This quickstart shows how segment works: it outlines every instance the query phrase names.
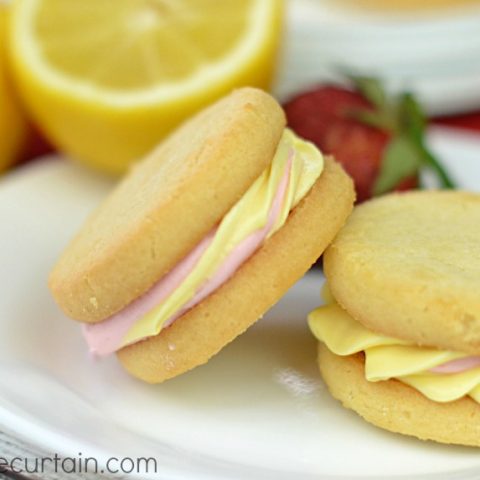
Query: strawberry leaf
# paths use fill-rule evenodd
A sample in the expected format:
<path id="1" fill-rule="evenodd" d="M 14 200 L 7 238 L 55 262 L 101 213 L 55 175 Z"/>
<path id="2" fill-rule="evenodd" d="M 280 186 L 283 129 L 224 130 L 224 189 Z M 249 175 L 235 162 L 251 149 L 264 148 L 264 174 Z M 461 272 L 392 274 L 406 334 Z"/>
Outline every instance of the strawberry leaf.
<path id="1" fill-rule="evenodd" d="M 359 109 L 353 109 L 349 112 L 349 116 L 354 119 L 365 125 L 385 131 L 390 132 L 394 128 L 391 117 L 383 112 L 381 112 L 363 109 L 357 108 Z"/>
<path id="2" fill-rule="evenodd" d="M 386 106 L 387 101 L 387 97 L 384 89 L 379 79 L 373 77 L 369 77 L 350 75 L 349 78 L 353 83 L 355 88 L 369 101 L 376 107 L 382 111 Z"/>
<path id="3" fill-rule="evenodd" d="M 435 173 L 437 177 L 440 182 L 442 188 L 447 189 L 452 189 L 456 188 L 455 183 L 443 166 L 422 142 L 417 145 L 419 145 L 419 149 L 422 155 L 422 159 L 425 166 Z"/>
<path id="4" fill-rule="evenodd" d="M 422 164 L 423 159 L 422 154 L 419 150 L 417 145 L 409 136 L 401 135 L 393 138 L 387 146 L 384 155 L 379 175 L 374 185 L 373 190 L 373 195 L 380 195 L 394 189 L 400 182 L 406 178 L 417 174 Z"/>
<path id="5" fill-rule="evenodd" d="M 426 146 L 424 140 L 427 123 L 426 117 L 420 105 L 416 100 L 413 95 L 409 93 L 405 93 L 400 97 L 399 104 L 400 128 L 415 144 L 422 158 L 422 165 L 432 170 L 436 175 L 442 187 L 449 189 L 454 188 L 455 184 L 441 164 Z"/>
<path id="6" fill-rule="evenodd" d="M 405 93 L 400 96 L 398 104 L 398 109 L 400 129 L 408 134 L 409 136 L 418 140 L 422 139 L 426 129 L 427 123 L 426 117 L 422 108 L 411 93 Z"/>

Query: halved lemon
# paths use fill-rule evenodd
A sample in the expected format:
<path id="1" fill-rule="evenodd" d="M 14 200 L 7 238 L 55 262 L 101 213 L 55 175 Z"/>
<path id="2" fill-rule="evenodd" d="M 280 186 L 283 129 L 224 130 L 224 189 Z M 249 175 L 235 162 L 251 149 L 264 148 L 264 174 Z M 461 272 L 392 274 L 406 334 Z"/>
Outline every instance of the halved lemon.
<path id="1" fill-rule="evenodd" d="M 26 122 L 22 113 L 12 88 L 10 81 L 5 47 L 5 43 L 7 36 L 6 32 L 7 16 L 8 14 L 7 5 L 0 2 L 0 172 L 4 170 L 18 159 L 19 154 L 22 149 L 26 134 Z"/>
<path id="2" fill-rule="evenodd" d="M 281 29 L 282 0 L 15 0 L 13 10 L 10 46 L 14 68 L 24 100 L 53 143 L 72 157 L 106 172 L 121 173 L 134 161 L 146 153 L 185 118 L 235 87 L 249 85 L 267 88 L 272 79 Z"/>

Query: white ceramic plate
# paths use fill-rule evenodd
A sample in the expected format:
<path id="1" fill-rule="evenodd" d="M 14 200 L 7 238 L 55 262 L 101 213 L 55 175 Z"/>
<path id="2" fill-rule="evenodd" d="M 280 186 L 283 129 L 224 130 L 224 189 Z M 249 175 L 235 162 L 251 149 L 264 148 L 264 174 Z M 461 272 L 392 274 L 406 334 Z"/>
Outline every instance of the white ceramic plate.
<path id="1" fill-rule="evenodd" d="M 338 71 L 342 69 L 383 78 L 390 90 L 395 91 L 408 89 L 416 93 L 430 114 L 439 114 L 462 111 L 480 107 L 480 63 L 472 60 L 480 57 L 480 6 L 433 14 L 403 16 L 393 15 L 375 15 L 339 7 L 339 0 L 289 0 L 289 12 L 283 62 L 276 91 L 282 99 L 286 99 L 305 88 L 313 86 L 321 82 L 339 78 Z"/>
<path id="2" fill-rule="evenodd" d="M 308 332 L 305 319 L 308 312 L 319 304 L 319 290 L 323 280 L 320 273 L 311 273 L 297 284 L 282 301 L 259 322 L 204 366 L 159 386 L 144 385 L 125 374 L 113 358 L 96 362 L 88 357 L 77 323 L 65 318 L 54 305 L 46 286 L 47 275 L 58 254 L 89 212 L 113 185 L 79 168 L 56 159 L 47 159 L 23 168 L 0 181 L 0 286 L 0 427 L 53 453 L 96 456 L 100 463 L 111 456 L 155 457 L 159 463 L 156 478 L 181 479 L 293 479 L 375 477 L 382 478 L 393 473 L 410 478 L 453 478 L 479 478 L 480 460 L 477 450 L 425 443 L 374 428 L 343 408 L 329 396 L 319 376 L 315 361 L 316 343 Z M 434 147 L 443 156 L 462 185 L 477 190 L 480 179 L 480 139 L 436 129 L 430 136 Z"/>

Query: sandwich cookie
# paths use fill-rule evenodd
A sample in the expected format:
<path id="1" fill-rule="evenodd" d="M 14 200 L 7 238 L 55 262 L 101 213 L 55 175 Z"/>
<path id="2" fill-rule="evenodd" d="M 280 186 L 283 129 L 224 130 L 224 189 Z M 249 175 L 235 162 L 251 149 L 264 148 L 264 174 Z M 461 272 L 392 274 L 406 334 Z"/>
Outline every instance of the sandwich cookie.
<path id="1" fill-rule="evenodd" d="M 321 373 L 332 395 L 373 424 L 391 431 L 444 443 L 480 446 L 480 294 L 480 195 L 458 192 L 425 192 L 391 195 L 376 199 L 357 207 L 349 220 L 324 255 L 324 267 L 328 285 L 324 292 L 326 304 L 309 314 L 309 327 L 320 342 L 318 360 Z"/>
<path id="2" fill-rule="evenodd" d="M 279 104 L 264 91 L 244 87 L 214 104 L 185 123 L 144 160 L 139 162 L 88 220 L 64 252 L 50 275 L 49 286 L 58 304 L 69 317 L 85 323 L 84 334 L 91 351 L 97 355 L 116 354 L 127 371 L 146 382 L 159 383 L 204 363 L 264 314 L 314 263 L 344 223 L 353 206 L 354 194 L 352 182 L 339 165 L 285 128 L 285 116 Z"/>

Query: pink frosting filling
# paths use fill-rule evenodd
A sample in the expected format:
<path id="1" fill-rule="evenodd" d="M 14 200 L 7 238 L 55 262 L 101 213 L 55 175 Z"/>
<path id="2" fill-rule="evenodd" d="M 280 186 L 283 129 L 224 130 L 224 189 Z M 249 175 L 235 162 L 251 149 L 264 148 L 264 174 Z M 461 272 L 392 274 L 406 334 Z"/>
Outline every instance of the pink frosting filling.
<path id="1" fill-rule="evenodd" d="M 91 352 L 99 356 L 109 355 L 122 347 L 122 340 L 136 321 L 144 316 L 169 296 L 183 281 L 193 269 L 214 238 L 217 229 L 214 229 L 180 262 L 167 274 L 163 277 L 146 293 L 134 301 L 122 310 L 98 324 L 84 325 L 83 333 Z M 292 163 L 292 155 L 290 155 L 285 172 L 279 185 L 270 209 L 266 225 L 248 236 L 233 249 L 211 278 L 207 279 L 199 288 L 192 299 L 164 323 L 164 328 L 170 325 L 183 314 L 196 305 L 227 281 L 244 262 L 262 245 L 280 213 L 289 182 Z"/>
<path id="2" fill-rule="evenodd" d="M 435 373 L 440 373 L 447 374 L 458 373 L 472 369 L 480 366 L 480 356 L 471 356 L 450 361 L 430 369 L 430 372 Z"/>

